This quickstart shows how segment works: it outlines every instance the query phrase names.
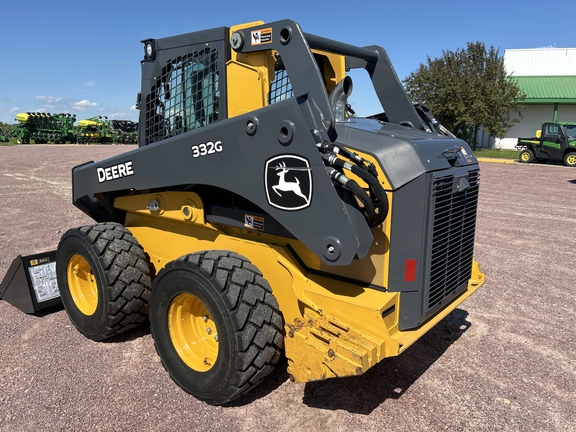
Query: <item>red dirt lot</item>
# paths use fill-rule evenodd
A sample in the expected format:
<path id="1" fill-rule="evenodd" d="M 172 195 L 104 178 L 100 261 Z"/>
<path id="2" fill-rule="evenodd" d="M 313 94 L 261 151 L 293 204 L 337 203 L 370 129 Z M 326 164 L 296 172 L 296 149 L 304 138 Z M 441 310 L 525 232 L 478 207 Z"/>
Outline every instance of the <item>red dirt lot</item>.
<path id="1" fill-rule="evenodd" d="M 0 301 L 0 431 L 67 430 L 207 431 L 212 430 L 245 431 L 273 430 L 280 431 L 484 430 L 523 431 L 576 430 L 576 292 L 572 278 L 576 264 L 575 219 L 576 170 L 552 165 L 493 164 L 483 162 L 475 255 L 488 279 L 481 289 L 399 357 L 386 359 L 362 376 L 302 384 L 290 383 L 283 364 L 257 388 L 230 407 L 212 407 L 191 397 L 172 382 L 157 357 L 148 327 L 102 344 L 86 339 L 73 327 L 63 309 L 49 314 L 26 315 L 5 301 Z M 17 255 L 28 255 L 55 249 L 63 231 L 93 222 L 71 204 L 71 167 L 89 160 L 99 160 L 136 148 L 133 146 L 27 145 L 0 148 L 0 281 Z"/>

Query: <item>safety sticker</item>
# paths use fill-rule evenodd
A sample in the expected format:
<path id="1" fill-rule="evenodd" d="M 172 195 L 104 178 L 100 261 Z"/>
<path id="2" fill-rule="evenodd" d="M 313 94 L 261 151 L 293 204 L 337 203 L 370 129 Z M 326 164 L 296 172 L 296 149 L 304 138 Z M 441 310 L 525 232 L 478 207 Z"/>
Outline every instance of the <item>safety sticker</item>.
<path id="1" fill-rule="evenodd" d="M 256 45 L 272 43 L 272 28 L 265 28 L 267 29 L 262 29 L 254 31 L 251 32 L 251 44 L 252 46 Z"/>
<path id="2" fill-rule="evenodd" d="M 261 231 L 265 230 L 264 229 L 264 218 L 252 215 L 245 214 L 244 216 L 245 220 L 244 225 L 245 227 L 250 228 Z"/>
<path id="3" fill-rule="evenodd" d="M 57 283 L 56 270 L 56 262 L 50 262 L 42 264 L 38 264 L 45 261 L 43 260 L 39 260 L 37 264 L 30 263 L 33 267 L 28 268 L 30 278 L 38 303 L 43 302 L 60 296 L 60 295 Z"/>

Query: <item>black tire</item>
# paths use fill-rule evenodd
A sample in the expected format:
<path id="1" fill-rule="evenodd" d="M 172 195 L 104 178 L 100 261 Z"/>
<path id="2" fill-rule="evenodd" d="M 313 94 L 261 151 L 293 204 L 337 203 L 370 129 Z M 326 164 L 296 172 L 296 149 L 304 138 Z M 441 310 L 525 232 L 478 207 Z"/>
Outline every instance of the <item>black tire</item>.
<path id="1" fill-rule="evenodd" d="M 58 246 L 56 263 L 57 277 L 62 302 L 71 321 L 81 333 L 92 340 L 99 341 L 118 335 L 138 326 L 146 320 L 151 289 L 150 264 L 142 248 L 127 228 L 117 223 L 102 223 L 68 230 L 62 237 Z"/>
<path id="2" fill-rule="evenodd" d="M 568 152 L 564 157 L 564 162 L 565 166 L 572 167 L 576 167 L 576 152 Z"/>
<path id="3" fill-rule="evenodd" d="M 533 162 L 534 158 L 534 154 L 532 150 L 530 149 L 525 149 L 520 152 L 519 157 L 519 161 L 523 163 L 528 163 Z"/>
<path id="4" fill-rule="evenodd" d="M 245 257 L 229 251 L 205 251 L 187 255 L 169 263 L 159 273 L 153 284 L 149 317 L 152 334 L 157 352 L 165 368 L 177 384 L 187 392 L 199 399 L 213 405 L 225 404 L 240 396 L 261 382 L 273 369 L 280 356 L 283 345 L 283 323 L 277 302 L 267 281 L 262 277 L 262 273 Z"/>

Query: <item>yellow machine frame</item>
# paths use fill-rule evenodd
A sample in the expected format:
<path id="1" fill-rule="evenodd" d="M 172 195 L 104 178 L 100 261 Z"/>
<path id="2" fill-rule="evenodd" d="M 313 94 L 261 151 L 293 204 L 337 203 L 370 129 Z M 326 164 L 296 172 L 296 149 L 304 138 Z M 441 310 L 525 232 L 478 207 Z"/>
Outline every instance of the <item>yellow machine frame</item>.
<path id="1" fill-rule="evenodd" d="M 397 326 L 400 294 L 369 288 L 370 283 L 358 284 L 337 280 L 308 270 L 290 253 L 288 245 L 296 250 L 305 247 L 296 241 L 231 227 L 211 225 L 205 221 L 202 201 L 197 194 L 186 192 L 167 192 L 159 194 L 143 194 L 116 199 L 115 206 L 127 212 L 126 225 L 148 254 L 157 272 L 168 262 L 188 253 L 204 250 L 232 250 L 250 259 L 261 271 L 270 284 L 284 317 L 285 327 L 285 349 L 289 364 L 288 371 L 296 382 L 303 382 L 361 374 L 384 358 L 400 354 L 482 285 L 485 278 L 474 261 L 473 274 L 466 291 L 446 309 L 440 312 L 418 329 L 400 332 Z M 146 205 L 153 200 L 159 203 L 159 210 L 149 211 Z M 385 271 L 382 277 L 385 281 L 387 276 Z M 355 265 L 366 265 L 360 261 Z"/>

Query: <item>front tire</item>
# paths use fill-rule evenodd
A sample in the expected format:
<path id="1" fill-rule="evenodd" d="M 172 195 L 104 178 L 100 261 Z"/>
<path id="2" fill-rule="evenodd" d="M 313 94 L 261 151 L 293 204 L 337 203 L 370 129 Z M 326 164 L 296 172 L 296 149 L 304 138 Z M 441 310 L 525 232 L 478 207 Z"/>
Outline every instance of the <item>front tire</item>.
<path id="1" fill-rule="evenodd" d="M 245 393 L 258 384 L 271 372 L 279 358 L 283 344 L 283 323 L 277 302 L 267 281 L 262 277 L 262 273 L 244 257 L 229 251 L 205 251 L 184 256 L 167 264 L 159 273 L 153 284 L 149 317 L 152 334 L 157 352 L 166 370 L 180 387 L 197 398 L 213 405 L 225 404 Z"/>
<path id="2" fill-rule="evenodd" d="M 92 340 L 99 341 L 122 334 L 146 321 L 151 286 L 150 265 L 142 248 L 129 230 L 117 223 L 102 223 L 68 230 L 62 237 L 58 246 L 56 262 L 57 279 L 62 301 L 71 321 L 81 333 Z"/>
<path id="3" fill-rule="evenodd" d="M 564 158 L 564 164 L 569 167 L 576 167 L 576 152 L 569 152 L 571 153 L 567 153 Z"/>

